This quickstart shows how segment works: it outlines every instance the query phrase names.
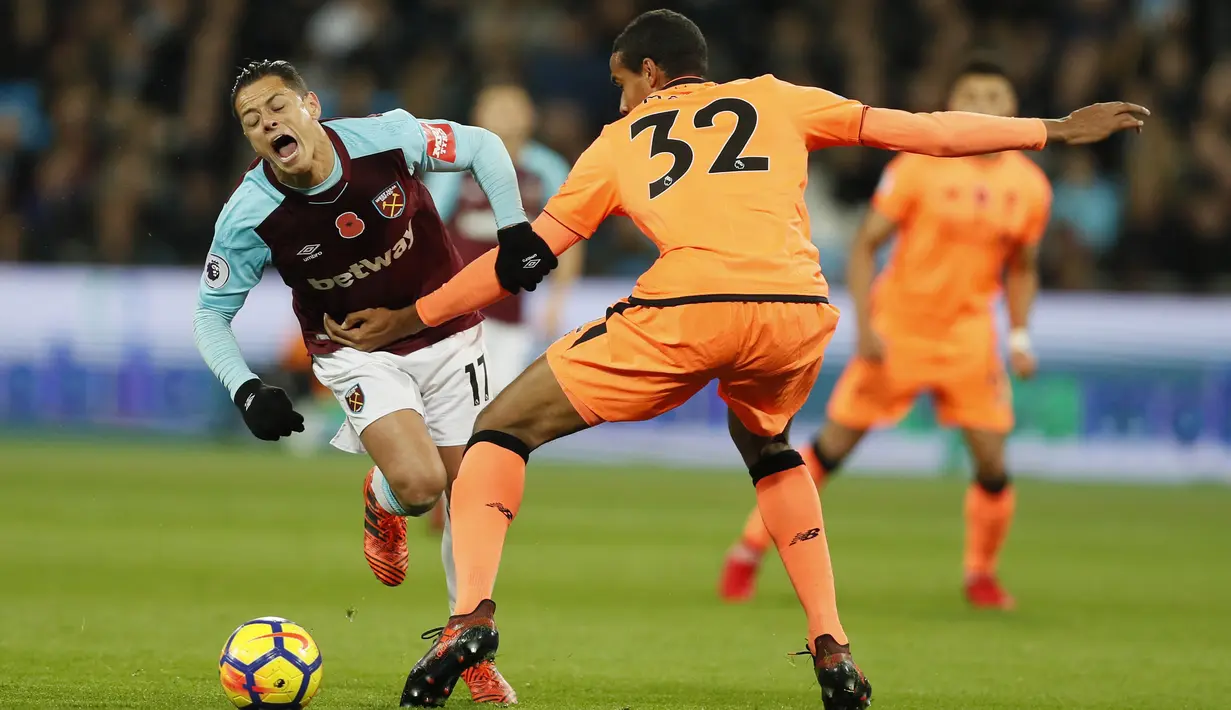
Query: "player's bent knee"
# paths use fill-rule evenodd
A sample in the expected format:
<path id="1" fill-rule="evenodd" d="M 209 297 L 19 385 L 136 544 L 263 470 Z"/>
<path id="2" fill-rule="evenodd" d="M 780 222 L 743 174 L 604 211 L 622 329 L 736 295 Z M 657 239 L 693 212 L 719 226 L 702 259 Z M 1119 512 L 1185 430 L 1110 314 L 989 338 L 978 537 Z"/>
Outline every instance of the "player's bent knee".
<path id="1" fill-rule="evenodd" d="M 813 443 L 813 452 L 825 475 L 831 476 L 837 473 L 843 465 L 846 458 L 847 454 L 835 455 L 837 456 L 827 454 L 823 447 L 817 443 Z"/>
<path id="2" fill-rule="evenodd" d="M 408 516 L 417 517 L 425 514 L 431 510 L 443 494 L 447 483 L 447 475 L 443 463 L 438 460 L 422 462 L 418 465 L 395 466 L 390 469 L 382 469 L 391 491 Z"/>
<path id="3" fill-rule="evenodd" d="M 1011 480 L 1003 466 L 993 468 L 977 468 L 975 480 L 977 485 L 985 491 L 994 495 L 1000 493 L 1010 486 Z"/>
<path id="4" fill-rule="evenodd" d="M 488 443 L 510 451 L 521 457 L 527 463 L 532 449 L 527 443 L 517 436 L 506 432 L 497 430 L 487 429 L 476 431 L 467 444 L 468 449 L 480 443 Z"/>
<path id="5" fill-rule="evenodd" d="M 754 486 L 762 480 L 775 474 L 805 465 L 802 456 L 796 451 L 788 447 L 762 456 L 756 463 L 749 467 L 749 473 Z"/>

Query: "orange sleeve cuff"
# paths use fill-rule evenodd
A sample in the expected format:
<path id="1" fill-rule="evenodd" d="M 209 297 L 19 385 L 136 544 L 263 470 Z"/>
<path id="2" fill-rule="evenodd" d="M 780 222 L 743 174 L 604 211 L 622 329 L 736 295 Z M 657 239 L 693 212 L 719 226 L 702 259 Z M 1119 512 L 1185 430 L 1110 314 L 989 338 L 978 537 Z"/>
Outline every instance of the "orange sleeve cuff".
<path id="1" fill-rule="evenodd" d="M 868 108 L 865 114 L 860 136 L 861 144 L 871 147 L 943 157 L 957 157 L 1013 150 L 1041 150 L 1047 143 L 1047 130 L 1042 120 L 1030 118 L 1010 118 L 962 112 L 913 113 L 885 108 Z"/>
<path id="2" fill-rule="evenodd" d="M 415 307 L 421 321 L 428 327 L 439 325 L 463 314 L 481 310 L 511 295 L 501 287 L 495 273 L 496 258 L 499 246 L 486 252 L 466 266 L 443 285 L 417 301 Z M 536 233 L 545 240 L 555 254 L 559 255 L 579 241 L 581 237 L 547 215 L 540 215 L 533 224 Z"/>

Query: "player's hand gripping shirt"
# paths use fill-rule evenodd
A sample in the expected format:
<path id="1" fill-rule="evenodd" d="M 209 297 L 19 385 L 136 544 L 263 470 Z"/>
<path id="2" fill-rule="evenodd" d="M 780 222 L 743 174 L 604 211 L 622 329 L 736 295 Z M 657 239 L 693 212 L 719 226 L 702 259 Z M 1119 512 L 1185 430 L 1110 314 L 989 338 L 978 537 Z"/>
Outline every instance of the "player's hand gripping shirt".
<path id="1" fill-rule="evenodd" d="M 922 114 L 871 108 L 820 89 L 796 86 L 769 76 L 720 84 L 682 78 L 653 94 L 623 118 L 609 125 L 577 161 L 567 180 L 533 225 L 557 254 L 581 238 L 588 238 L 608 214 L 627 214 L 659 248 L 660 257 L 638 282 L 632 296 L 650 300 L 716 296 L 734 300 L 824 299 L 828 288 L 821 274 L 804 203 L 808 152 L 830 146 L 859 145 L 948 156 L 1044 147 L 1047 130 L 1041 121 L 949 112 Z M 492 270 L 495 255 L 484 255 L 444 287 L 418 302 L 417 311 L 425 324 L 437 324 L 465 311 L 484 307 L 503 296 Z"/>
<path id="2" fill-rule="evenodd" d="M 421 176 L 425 172 L 470 170 L 487 195 L 500 227 L 524 220 L 514 168 L 499 138 L 485 130 L 444 121 L 420 121 L 401 109 L 368 118 L 330 120 L 323 124 L 336 156 L 333 174 L 322 184 L 304 192 L 281 184 L 264 161 L 256 161 L 221 211 L 199 290 L 199 302 L 194 322 L 197 344 L 207 363 L 232 394 L 239 385 L 254 376 L 243 361 L 229 324 L 268 264 L 275 266 L 292 292 L 292 301 L 309 353 L 331 352 L 339 347 L 322 331 L 325 313 L 340 322 L 350 312 L 373 307 L 402 308 L 441 285 L 461 268 L 462 262 L 448 238 Z M 384 348 L 397 353 L 412 352 L 479 323 L 481 316 L 469 313 Z"/>
<path id="3" fill-rule="evenodd" d="M 1041 169 L 1021 153 L 1005 153 L 992 158 L 943 159 L 902 153 L 887 166 L 871 205 L 899 226 L 891 261 L 875 282 L 872 303 L 874 322 L 882 334 L 925 339 L 930 347 L 963 346 L 953 329 L 972 327 L 981 340 L 991 330 L 993 301 L 1000 291 L 1007 262 L 1018 249 L 1039 243 L 1049 218 L 1052 190 Z"/>

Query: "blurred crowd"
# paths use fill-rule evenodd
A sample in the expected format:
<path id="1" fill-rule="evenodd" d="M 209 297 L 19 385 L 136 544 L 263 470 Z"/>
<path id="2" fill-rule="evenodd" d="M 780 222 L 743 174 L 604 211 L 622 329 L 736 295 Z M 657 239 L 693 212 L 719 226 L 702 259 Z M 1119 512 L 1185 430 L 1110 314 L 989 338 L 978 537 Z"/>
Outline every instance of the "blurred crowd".
<path id="1" fill-rule="evenodd" d="M 942 109 L 947 82 L 972 52 L 999 59 L 1020 89 L 1022 114 L 1058 116 L 1092 101 L 1126 99 L 1152 107 L 1148 131 L 1091 149 L 1049 149 L 1039 156 L 1055 185 L 1054 215 L 1044 249 L 1044 281 L 1054 289 L 1231 290 L 1231 3 L 1224 0 L 684 0 L 674 3 L 609 0 L 3 0 L 0 14 L 0 261 L 199 264 L 208 247 L 216 214 L 252 156 L 227 105 L 236 67 L 246 58 L 287 58 L 296 63 L 323 101 L 326 115 L 363 115 L 400 106 L 421 117 L 467 120 L 475 92 L 487 82 L 508 81 L 524 84 L 539 107 L 539 138 L 571 160 L 616 113 L 618 94 L 607 80 L 610 43 L 628 20 L 641 10 L 668 5 L 695 19 L 710 39 L 712 77 L 718 80 L 769 73 L 797 83 L 818 85 L 871 104 L 919 110 Z M 840 282 L 846 246 L 888 155 L 861 148 L 814 154 L 808 199 L 825 272 Z M 637 274 L 655 255 L 629 223 L 616 221 L 591 244 L 589 273 Z"/>

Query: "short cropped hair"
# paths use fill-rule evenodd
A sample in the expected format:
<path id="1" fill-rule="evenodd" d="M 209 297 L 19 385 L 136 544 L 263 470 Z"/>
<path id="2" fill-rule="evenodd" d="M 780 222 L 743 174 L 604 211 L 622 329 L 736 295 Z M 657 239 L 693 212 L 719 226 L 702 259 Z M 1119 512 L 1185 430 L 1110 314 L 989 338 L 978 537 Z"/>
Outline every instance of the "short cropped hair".
<path id="1" fill-rule="evenodd" d="M 235 105 L 238 93 L 248 86 L 268 76 L 275 76 L 279 78 L 290 88 L 302 97 L 307 95 L 308 91 L 306 83 L 296 68 L 290 63 L 284 60 L 252 60 L 242 67 L 234 82 L 230 97 L 232 113 L 237 115 Z"/>
<path id="2" fill-rule="evenodd" d="M 644 59 L 650 58 L 672 78 L 687 76 L 704 76 L 708 69 L 708 53 L 705 38 L 695 23 L 678 12 L 660 9 L 646 12 L 633 19 L 614 41 L 612 53 L 620 55 L 622 64 L 631 71 L 638 72 Z"/>
<path id="3" fill-rule="evenodd" d="M 1012 81 L 1003 65 L 987 57 L 975 57 L 966 61 L 953 76 L 949 86 L 950 91 L 963 79 L 969 76 L 996 76 L 1004 79 L 1012 85 Z"/>

